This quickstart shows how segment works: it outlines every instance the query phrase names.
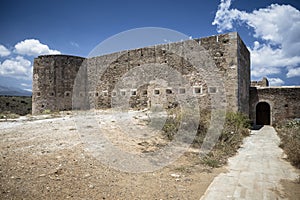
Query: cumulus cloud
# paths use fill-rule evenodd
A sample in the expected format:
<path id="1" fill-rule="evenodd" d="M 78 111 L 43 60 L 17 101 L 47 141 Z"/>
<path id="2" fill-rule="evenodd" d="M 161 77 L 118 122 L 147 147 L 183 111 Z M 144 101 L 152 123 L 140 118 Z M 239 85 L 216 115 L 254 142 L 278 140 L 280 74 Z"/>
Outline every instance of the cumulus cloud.
<path id="1" fill-rule="evenodd" d="M 269 84 L 272 86 L 280 86 L 284 84 L 284 81 L 282 79 L 278 78 L 268 78 Z"/>
<path id="2" fill-rule="evenodd" d="M 300 76 L 300 67 L 296 68 L 292 68 L 288 70 L 287 76 L 288 78 Z"/>
<path id="3" fill-rule="evenodd" d="M 0 44 L 0 57 L 4 57 L 10 55 L 10 51 L 4 46 Z"/>
<path id="4" fill-rule="evenodd" d="M 288 72 L 287 77 L 300 76 L 298 72 L 300 68 L 294 68 L 300 65 L 300 17 L 300 11 L 289 5 L 284 5 L 272 4 L 266 8 L 262 8 L 249 13 L 235 9 L 231 9 L 231 0 L 222 0 L 216 13 L 215 18 L 212 24 L 217 26 L 217 31 L 222 32 L 233 29 L 235 24 L 246 24 L 247 27 L 252 29 L 254 32 L 253 36 L 259 40 L 254 42 L 253 47 L 249 47 L 251 53 L 252 69 L 252 75 L 256 77 L 261 77 L 282 72 L 282 68 L 292 69 Z"/>
<path id="5" fill-rule="evenodd" d="M 21 79 L 30 79 L 32 76 L 32 65 L 30 61 L 21 56 L 17 56 L 16 58 L 8 59 L 7 59 L 2 63 L 0 63 L 0 75 L 10 77 Z"/>
<path id="6" fill-rule="evenodd" d="M 23 55 L 31 56 L 35 56 L 49 54 L 61 54 L 61 52 L 57 50 L 53 50 L 48 47 L 47 45 L 40 43 L 40 41 L 35 39 L 27 39 L 25 40 L 20 42 L 15 45 L 15 53 Z"/>

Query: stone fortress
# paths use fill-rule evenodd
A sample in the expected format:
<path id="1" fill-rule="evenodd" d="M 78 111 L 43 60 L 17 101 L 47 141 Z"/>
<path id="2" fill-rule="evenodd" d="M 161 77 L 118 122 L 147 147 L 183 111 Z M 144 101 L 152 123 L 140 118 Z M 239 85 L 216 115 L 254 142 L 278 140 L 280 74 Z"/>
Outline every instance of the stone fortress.
<path id="1" fill-rule="evenodd" d="M 224 105 L 227 111 L 241 112 L 249 116 L 254 124 L 263 125 L 271 125 L 285 119 L 300 118 L 300 86 L 270 87 L 266 78 L 261 81 L 250 81 L 250 53 L 236 31 L 231 33 L 192 40 L 199 48 L 199 54 L 185 56 L 181 49 L 185 48 L 193 50 L 194 46 L 185 41 L 167 44 L 163 44 L 88 58 L 64 55 L 45 55 L 34 59 L 33 78 L 32 111 L 34 115 L 42 113 L 46 110 L 57 111 L 70 110 L 83 105 L 89 105 L 84 109 L 101 109 L 110 108 L 123 103 L 134 109 L 141 109 L 155 105 L 160 104 L 164 107 L 171 107 L 180 104 L 180 99 L 187 101 L 192 98 L 196 98 L 202 110 L 214 108 L 216 104 Z M 159 74 L 156 81 L 152 81 L 148 78 L 150 73 Z M 136 82 L 134 78 L 139 79 L 144 79 L 144 81 Z M 154 71 L 148 70 L 150 66 L 154 66 Z M 219 94 L 222 99 L 213 99 Z M 182 77 L 182 82 L 178 77 L 179 73 Z M 196 65 L 203 66 L 203 68 L 197 68 Z M 160 65 L 156 69 L 155 65 Z"/>

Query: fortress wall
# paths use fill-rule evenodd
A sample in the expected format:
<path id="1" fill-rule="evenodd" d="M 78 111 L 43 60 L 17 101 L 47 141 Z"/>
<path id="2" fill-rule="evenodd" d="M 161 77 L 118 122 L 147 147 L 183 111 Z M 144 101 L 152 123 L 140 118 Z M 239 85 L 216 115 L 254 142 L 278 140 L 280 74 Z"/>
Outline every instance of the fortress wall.
<path id="1" fill-rule="evenodd" d="M 238 61 L 238 105 L 239 111 L 244 113 L 248 115 L 249 113 L 249 109 L 250 91 L 250 87 L 251 83 L 250 78 L 251 80 L 250 73 L 250 53 L 246 46 L 239 36 L 238 35 L 237 42 L 237 51 L 238 57 L 237 55 Z"/>
<path id="2" fill-rule="evenodd" d="M 256 124 L 256 105 L 260 102 L 265 102 L 270 105 L 271 113 L 270 112 L 271 118 L 271 126 L 283 120 L 288 119 L 300 118 L 300 86 L 294 87 L 251 87 L 250 94 L 250 119 Z"/>
<path id="3" fill-rule="evenodd" d="M 248 103 L 249 101 L 250 74 L 250 54 L 247 48 L 237 33 L 233 31 L 233 33 L 218 35 L 200 39 L 202 46 L 209 51 L 210 55 L 214 60 L 215 64 L 222 73 L 224 78 L 224 85 L 226 92 L 227 109 L 231 111 L 239 111 L 244 113 L 248 115 L 249 111 Z"/>
<path id="4" fill-rule="evenodd" d="M 49 110 L 53 111 L 60 110 L 71 110 L 72 106 L 72 95 L 74 80 L 78 70 L 84 58 L 74 56 L 56 55 L 48 55 L 44 56 L 40 56 L 34 60 L 33 79 L 33 87 L 32 102 L 33 100 L 32 113 L 35 114 L 41 113 L 45 110 Z"/>
<path id="5" fill-rule="evenodd" d="M 195 40 L 200 50 L 190 53 L 189 51 L 196 47 L 188 41 L 159 45 L 114 53 L 86 59 L 80 57 L 56 55 L 48 56 L 41 56 L 35 59 L 34 66 L 33 97 L 33 114 L 39 113 L 46 109 L 53 110 L 68 110 L 72 108 L 72 94 L 78 96 L 75 107 L 82 108 L 82 105 L 91 104 L 86 109 L 94 108 L 98 109 L 109 108 L 116 105 L 123 105 L 125 101 L 130 107 L 138 109 L 161 103 L 165 108 L 183 99 L 189 99 L 196 96 L 202 109 L 209 109 L 219 104 L 226 105 L 228 110 L 235 111 L 241 111 L 247 113 L 249 96 L 247 92 L 250 82 L 249 52 L 239 37 L 237 33 L 230 33 Z M 215 93 L 225 94 L 226 98 L 214 101 Z M 81 64 L 83 66 L 73 89 L 74 80 Z M 225 91 L 222 91 L 223 86 L 217 85 L 218 80 L 225 86 Z M 200 65 L 199 69 L 194 65 Z"/>

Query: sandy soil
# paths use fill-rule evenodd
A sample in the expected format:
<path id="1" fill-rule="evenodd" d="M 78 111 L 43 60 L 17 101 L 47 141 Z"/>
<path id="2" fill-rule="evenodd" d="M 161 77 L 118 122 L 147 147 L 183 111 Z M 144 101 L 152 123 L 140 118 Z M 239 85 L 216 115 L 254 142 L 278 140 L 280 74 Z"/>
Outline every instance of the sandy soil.
<path id="1" fill-rule="evenodd" d="M 0 162 L 0 199 L 66 199 L 70 198 L 77 199 L 142 199 L 200 199 L 215 176 L 226 170 L 224 168 L 212 169 L 201 164 L 196 149 L 191 149 L 170 165 L 166 166 L 159 170 L 151 172 L 135 173 L 123 172 L 103 164 L 88 151 L 78 131 L 78 127 L 75 123 L 72 115 L 65 114 L 56 118 L 46 115 L 35 117 L 26 117 L 16 120 L 0 122 L 0 147 L 1 151 Z M 141 132 L 143 136 L 126 139 L 120 128 L 120 122 L 115 117 L 115 113 L 105 112 L 99 114 L 98 122 L 112 143 L 125 151 L 139 153 L 154 151 L 167 142 L 158 134 L 154 137 L 150 137 L 152 133 L 147 128 L 145 115 L 137 112 L 129 116 L 126 120 L 122 119 L 123 126 L 131 128 L 133 123 L 137 126 L 136 133 Z"/>

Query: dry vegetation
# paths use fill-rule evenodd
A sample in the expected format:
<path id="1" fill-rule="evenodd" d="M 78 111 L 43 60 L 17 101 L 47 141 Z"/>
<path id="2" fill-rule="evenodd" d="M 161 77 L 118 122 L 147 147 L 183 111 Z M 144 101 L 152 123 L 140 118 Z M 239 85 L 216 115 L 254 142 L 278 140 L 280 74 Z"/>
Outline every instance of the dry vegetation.
<path id="1" fill-rule="evenodd" d="M 18 114 L 16 115 L 25 115 L 31 113 L 32 105 L 31 100 L 32 102 L 31 97 L 23 96 L 0 96 L 0 117 L 1 119 L 5 118 L 9 119 L 10 118 L 16 118 L 12 115 Z"/>
<path id="2" fill-rule="evenodd" d="M 276 129 L 280 138 L 281 138 L 281 142 L 280 147 L 283 149 L 287 156 L 287 158 L 295 167 L 300 168 L 300 121 L 298 120 L 293 120 L 289 121 L 286 121 L 281 123 L 276 126 Z"/>
<path id="3" fill-rule="evenodd" d="M 239 148 L 242 143 L 244 137 L 249 135 L 250 122 L 247 116 L 241 113 L 236 113 L 230 112 L 226 114 L 225 123 L 222 132 L 219 138 L 212 151 L 202 158 L 202 163 L 212 167 L 218 167 L 222 166 L 227 163 L 227 159 L 235 154 Z M 206 135 L 210 120 L 210 113 L 206 111 L 201 113 L 201 118 L 198 126 L 198 130 L 195 138 L 192 145 L 194 147 L 199 148 L 203 142 Z M 177 131 L 180 123 L 181 118 L 181 114 L 177 110 L 168 111 L 175 117 L 168 118 L 165 125 L 163 129 L 165 135 L 168 139 L 172 140 L 174 135 Z M 196 123 L 191 121 L 188 123 Z"/>

